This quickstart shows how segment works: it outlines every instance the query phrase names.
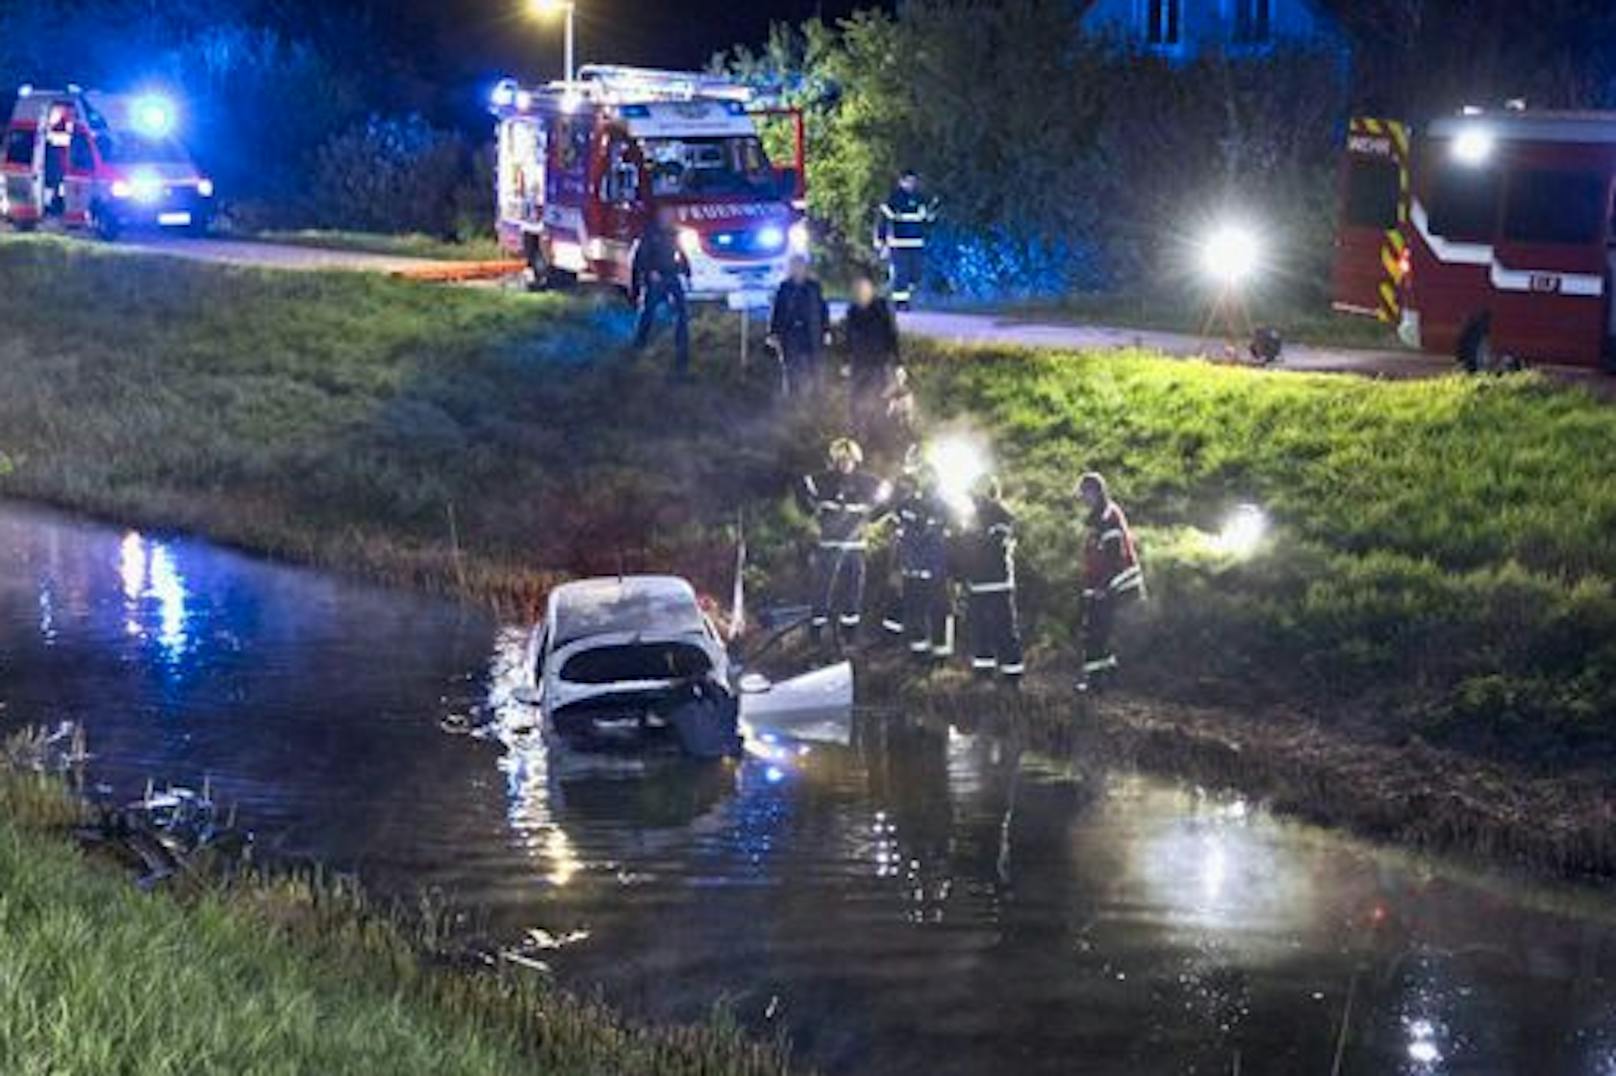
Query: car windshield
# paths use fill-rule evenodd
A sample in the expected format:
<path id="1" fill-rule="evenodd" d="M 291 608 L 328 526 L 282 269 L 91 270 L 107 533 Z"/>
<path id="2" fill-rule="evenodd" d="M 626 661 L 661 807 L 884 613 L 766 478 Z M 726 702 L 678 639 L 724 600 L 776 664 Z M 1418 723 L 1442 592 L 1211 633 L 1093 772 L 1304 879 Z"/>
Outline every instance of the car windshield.
<path id="1" fill-rule="evenodd" d="M 675 585 L 651 586 L 613 580 L 596 583 L 573 584 L 561 595 L 557 605 L 555 645 L 559 647 L 578 640 L 605 634 L 632 633 L 671 635 L 701 633 L 705 624 L 692 592 Z"/>
<path id="2" fill-rule="evenodd" d="M 660 197 L 730 194 L 770 197 L 776 195 L 777 179 L 759 139 L 755 136 L 656 138 L 642 140 L 641 147 L 652 181 L 653 194 Z"/>
<path id="3" fill-rule="evenodd" d="M 127 131 L 101 132 L 98 142 L 102 157 L 107 163 L 124 164 L 182 164 L 190 162 L 188 154 L 178 142 L 170 138 L 154 138 Z"/>

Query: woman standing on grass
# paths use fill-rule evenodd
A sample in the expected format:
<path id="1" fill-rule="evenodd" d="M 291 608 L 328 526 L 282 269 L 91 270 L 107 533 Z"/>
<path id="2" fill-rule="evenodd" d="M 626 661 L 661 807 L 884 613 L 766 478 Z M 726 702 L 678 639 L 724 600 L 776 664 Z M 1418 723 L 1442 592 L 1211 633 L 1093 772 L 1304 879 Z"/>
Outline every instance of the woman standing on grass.
<path id="1" fill-rule="evenodd" d="M 845 334 L 848 356 L 850 423 L 854 438 L 866 444 L 882 442 L 887 412 L 887 389 L 896 380 L 899 367 L 899 344 L 896 322 L 890 305 L 879 293 L 872 276 L 862 273 L 855 279 L 852 302 L 846 315 Z"/>

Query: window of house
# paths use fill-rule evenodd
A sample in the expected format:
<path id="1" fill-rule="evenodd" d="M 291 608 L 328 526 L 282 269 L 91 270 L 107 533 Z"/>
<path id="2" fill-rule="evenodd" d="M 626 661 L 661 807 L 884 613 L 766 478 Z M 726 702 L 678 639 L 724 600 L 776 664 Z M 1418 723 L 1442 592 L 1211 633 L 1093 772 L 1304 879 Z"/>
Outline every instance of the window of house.
<path id="1" fill-rule="evenodd" d="M 1511 242 L 1580 245 L 1592 242 L 1598 237 L 1608 196 L 1605 177 L 1595 172 L 1549 171 L 1530 170 L 1512 174 L 1505 212 L 1505 234 Z"/>
<path id="2" fill-rule="evenodd" d="M 1149 44 L 1159 46 L 1177 46 L 1182 40 L 1183 0 L 1146 0 L 1146 39 Z"/>
<path id="3" fill-rule="evenodd" d="M 1271 35 L 1271 14 L 1272 0 L 1234 0 L 1235 10 L 1235 20 L 1234 35 L 1236 41 L 1245 44 L 1257 44 L 1269 42 Z"/>

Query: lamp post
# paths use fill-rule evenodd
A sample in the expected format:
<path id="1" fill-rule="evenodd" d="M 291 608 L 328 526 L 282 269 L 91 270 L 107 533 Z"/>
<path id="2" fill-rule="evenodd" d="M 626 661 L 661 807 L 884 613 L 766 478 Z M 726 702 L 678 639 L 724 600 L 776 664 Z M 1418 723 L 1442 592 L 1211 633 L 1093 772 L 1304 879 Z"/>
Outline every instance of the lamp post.
<path id="1" fill-rule="evenodd" d="M 575 28 L 576 0 L 529 0 L 530 11 L 539 18 L 548 18 L 559 14 L 564 16 L 564 59 L 565 81 L 569 85 L 573 82 L 575 73 Z"/>

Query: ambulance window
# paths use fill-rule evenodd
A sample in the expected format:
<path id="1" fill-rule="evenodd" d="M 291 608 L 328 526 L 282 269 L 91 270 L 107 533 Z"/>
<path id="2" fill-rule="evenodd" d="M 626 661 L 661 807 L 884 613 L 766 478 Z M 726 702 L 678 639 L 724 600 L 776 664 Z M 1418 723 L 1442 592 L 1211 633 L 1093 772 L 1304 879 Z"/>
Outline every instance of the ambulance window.
<path id="1" fill-rule="evenodd" d="M 1429 221 L 1432 234 L 1457 241 L 1492 241 L 1496 232 L 1500 179 L 1497 170 L 1464 166 L 1448 166 L 1437 171 L 1432 184 L 1429 206 Z"/>
<path id="2" fill-rule="evenodd" d="M 93 170 L 94 166 L 93 158 L 88 139 L 80 133 L 73 137 L 70 148 L 70 161 L 73 171 L 84 172 Z"/>
<path id="3" fill-rule="evenodd" d="M 16 165 L 31 165 L 34 159 L 35 137 L 33 132 L 26 130 L 12 130 L 8 135 L 6 146 L 6 163 Z"/>
<path id="4" fill-rule="evenodd" d="M 1590 243 L 1598 237 L 1608 196 L 1606 182 L 1598 172 L 1523 171 L 1512 175 L 1506 212 L 1505 231 L 1507 238 L 1515 242 L 1574 245 Z"/>
<path id="5" fill-rule="evenodd" d="M 1398 226 L 1401 191 L 1401 174 L 1399 165 L 1390 158 L 1354 157 L 1349 167 L 1345 208 L 1346 222 L 1349 226 L 1386 230 Z"/>

